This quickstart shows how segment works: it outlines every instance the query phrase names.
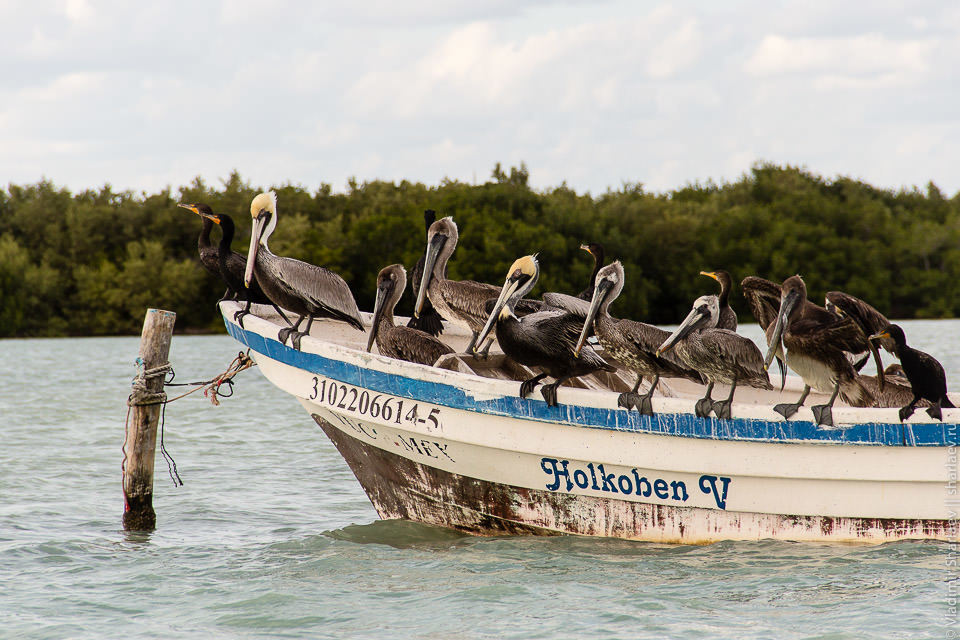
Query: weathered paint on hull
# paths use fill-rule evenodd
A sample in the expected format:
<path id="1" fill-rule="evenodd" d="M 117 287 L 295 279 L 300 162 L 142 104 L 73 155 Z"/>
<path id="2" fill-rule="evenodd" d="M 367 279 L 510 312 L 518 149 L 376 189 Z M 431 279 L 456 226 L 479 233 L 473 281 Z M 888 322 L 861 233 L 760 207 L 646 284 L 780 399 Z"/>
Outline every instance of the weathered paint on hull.
<path id="1" fill-rule="evenodd" d="M 342 431 L 318 415 L 311 415 L 343 456 L 382 518 L 410 520 L 452 528 L 476 535 L 526 534 L 543 535 L 573 534 L 621 538 L 666 543 L 703 544 L 724 540 L 778 539 L 800 541 L 877 543 L 907 539 L 957 540 L 957 520 L 846 518 L 740 513 L 690 507 L 676 507 L 538 490 L 475 479 L 429 466 L 367 444 Z"/>
<path id="2" fill-rule="evenodd" d="M 229 333 L 249 347 L 265 378 L 298 399 L 338 446 L 382 517 L 411 519 L 480 534 L 530 533 L 547 534 L 567 533 L 680 543 L 765 539 L 880 542 L 918 537 L 957 542 L 957 459 L 960 410 L 946 410 L 942 424 L 924 416 L 905 425 L 896 420 L 896 409 L 837 409 L 838 429 L 822 429 L 800 416 L 785 422 L 768 404 L 734 404 L 734 420 L 699 419 L 691 415 L 689 398 L 654 398 L 655 417 L 618 408 L 616 393 L 563 388 L 558 407 L 549 407 L 537 397 L 517 398 L 517 383 L 391 360 L 333 341 L 305 338 L 299 352 L 276 341 L 277 325 L 249 315 L 244 329 L 227 319 Z"/>

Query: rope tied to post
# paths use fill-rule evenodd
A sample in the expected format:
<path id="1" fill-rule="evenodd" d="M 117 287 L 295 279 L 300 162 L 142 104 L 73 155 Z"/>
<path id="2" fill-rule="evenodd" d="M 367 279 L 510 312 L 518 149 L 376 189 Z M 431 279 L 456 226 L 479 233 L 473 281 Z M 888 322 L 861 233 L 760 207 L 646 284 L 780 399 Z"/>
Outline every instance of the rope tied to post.
<path id="1" fill-rule="evenodd" d="M 167 396 L 163 391 L 153 392 L 147 388 L 147 382 L 157 377 L 165 377 L 168 372 L 173 375 L 173 368 L 170 362 L 155 368 L 145 370 L 142 358 L 138 357 L 136 363 L 139 372 L 132 381 L 132 390 L 127 402 L 128 407 L 139 406 L 147 406 L 159 404 L 166 402 Z"/>
<path id="2" fill-rule="evenodd" d="M 130 409 L 137 406 L 162 405 L 160 424 L 160 451 L 168 466 L 168 472 L 175 486 L 182 486 L 183 483 L 178 473 L 176 463 L 164 446 L 165 405 L 204 389 L 204 395 L 216 406 L 220 405 L 219 398 L 231 397 L 234 392 L 234 377 L 239 373 L 257 364 L 249 357 L 249 350 L 245 353 L 240 351 L 224 371 L 210 380 L 186 383 L 174 383 L 175 371 L 170 363 L 146 370 L 142 358 L 138 357 L 135 362 L 138 371 L 132 382 L 132 389 L 127 401 L 128 408 L 125 427 L 125 438 L 123 448 L 124 457 L 121 467 L 126 465 L 126 434 L 129 428 Z M 164 377 L 163 386 L 194 386 L 191 390 L 170 399 L 164 391 L 153 392 L 148 389 L 148 382 L 158 377 Z M 229 393 L 220 392 L 222 385 L 228 385 Z"/>

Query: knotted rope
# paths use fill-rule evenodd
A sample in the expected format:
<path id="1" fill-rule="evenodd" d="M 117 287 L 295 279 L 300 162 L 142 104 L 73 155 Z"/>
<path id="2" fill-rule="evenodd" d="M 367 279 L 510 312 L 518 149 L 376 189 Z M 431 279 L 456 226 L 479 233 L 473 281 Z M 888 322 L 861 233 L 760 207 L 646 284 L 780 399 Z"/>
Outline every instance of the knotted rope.
<path id="1" fill-rule="evenodd" d="M 177 471 L 176 463 L 164 446 L 165 405 L 204 389 L 204 395 L 217 407 L 220 403 L 219 398 L 231 397 L 234 392 L 233 379 L 238 373 L 256 365 L 248 353 L 239 352 L 224 372 L 207 381 L 184 383 L 173 383 L 175 375 L 172 365 L 168 363 L 151 369 L 144 369 L 144 362 L 139 356 L 135 362 L 138 372 L 132 381 L 132 389 L 127 401 L 128 408 L 125 426 L 125 440 L 122 448 L 124 456 L 121 467 L 124 468 L 126 461 L 126 443 L 131 407 L 162 405 L 160 425 L 160 450 L 168 466 L 168 473 L 175 486 L 182 486 L 183 483 Z M 148 389 L 148 382 L 158 377 L 164 377 L 163 386 L 193 386 L 194 388 L 180 395 L 169 399 L 164 391 L 154 392 Z M 225 383 L 230 389 L 230 393 L 222 393 L 220 389 Z"/>

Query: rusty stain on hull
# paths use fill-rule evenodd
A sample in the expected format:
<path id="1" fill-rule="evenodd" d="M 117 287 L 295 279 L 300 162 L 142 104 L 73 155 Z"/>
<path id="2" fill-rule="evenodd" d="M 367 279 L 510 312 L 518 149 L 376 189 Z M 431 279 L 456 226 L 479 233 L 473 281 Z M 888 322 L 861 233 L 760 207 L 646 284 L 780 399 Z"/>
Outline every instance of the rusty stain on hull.
<path id="1" fill-rule="evenodd" d="M 670 543 L 701 544 L 733 539 L 750 540 L 769 539 L 875 543 L 907 539 L 958 540 L 957 520 L 859 518 L 741 513 L 690 507 L 677 507 L 539 490 L 480 480 L 428 466 L 369 445 L 346 434 L 315 414 L 311 415 L 341 453 L 382 518 L 411 520 L 451 528 L 475 535 L 501 535 L 508 534 L 553 535 L 571 534 L 611 537 Z"/>

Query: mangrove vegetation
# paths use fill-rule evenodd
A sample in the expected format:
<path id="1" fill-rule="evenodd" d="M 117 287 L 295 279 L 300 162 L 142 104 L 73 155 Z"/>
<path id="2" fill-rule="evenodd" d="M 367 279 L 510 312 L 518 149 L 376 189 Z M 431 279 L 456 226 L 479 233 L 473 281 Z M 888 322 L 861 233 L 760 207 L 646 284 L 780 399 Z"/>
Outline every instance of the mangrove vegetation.
<path id="1" fill-rule="evenodd" d="M 606 246 L 608 260 L 620 259 L 625 266 L 626 288 L 612 310 L 616 315 L 654 323 L 677 323 L 696 296 L 717 291 L 716 282 L 698 275 L 701 269 L 727 269 L 738 281 L 749 274 L 779 281 L 799 272 L 805 279 L 811 298 L 820 302 L 827 290 L 840 289 L 868 301 L 891 318 L 955 317 L 960 313 L 960 195 L 946 197 L 932 182 L 923 189 L 888 190 L 846 177 L 829 179 L 793 166 L 758 165 L 735 182 L 692 184 L 664 193 L 647 192 L 639 182 L 597 195 L 578 193 L 564 184 L 544 191 L 530 188 L 526 166 L 504 170 L 498 165 L 484 184 L 445 181 L 435 187 L 413 182 L 350 181 L 342 194 L 325 183 L 315 190 L 291 184 L 277 186 L 279 223 L 270 245 L 274 252 L 331 268 L 348 282 L 362 310 L 372 310 L 378 271 L 392 262 L 412 266 L 424 248 L 423 211 L 429 208 L 453 217 L 460 228 L 460 244 L 450 264 L 450 277 L 502 284 L 507 267 L 520 255 L 539 252 L 542 276 L 534 295 L 546 290 L 576 293 L 585 287 L 593 267 L 593 258 L 578 248 L 582 242 L 598 242 Z M 33 185 L 10 185 L 0 192 L 0 336 L 104 335 L 138 333 L 147 306 L 176 310 L 178 331 L 223 330 L 215 304 L 225 286 L 201 268 L 196 250 L 200 218 L 176 206 L 178 202 L 205 203 L 237 221 L 236 251 L 246 254 L 250 225 L 249 202 L 264 185 L 252 186 L 235 173 L 215 186 L 198 179 L 189 185 L 152 194 L 114 191 L 109 185 L 75 194 L 46 180 Z M 731 303 L 745 321 L 750 314 L 736 286 Z M 397 312 L 409 313 L 413 303 L 408 291 Z"/>

